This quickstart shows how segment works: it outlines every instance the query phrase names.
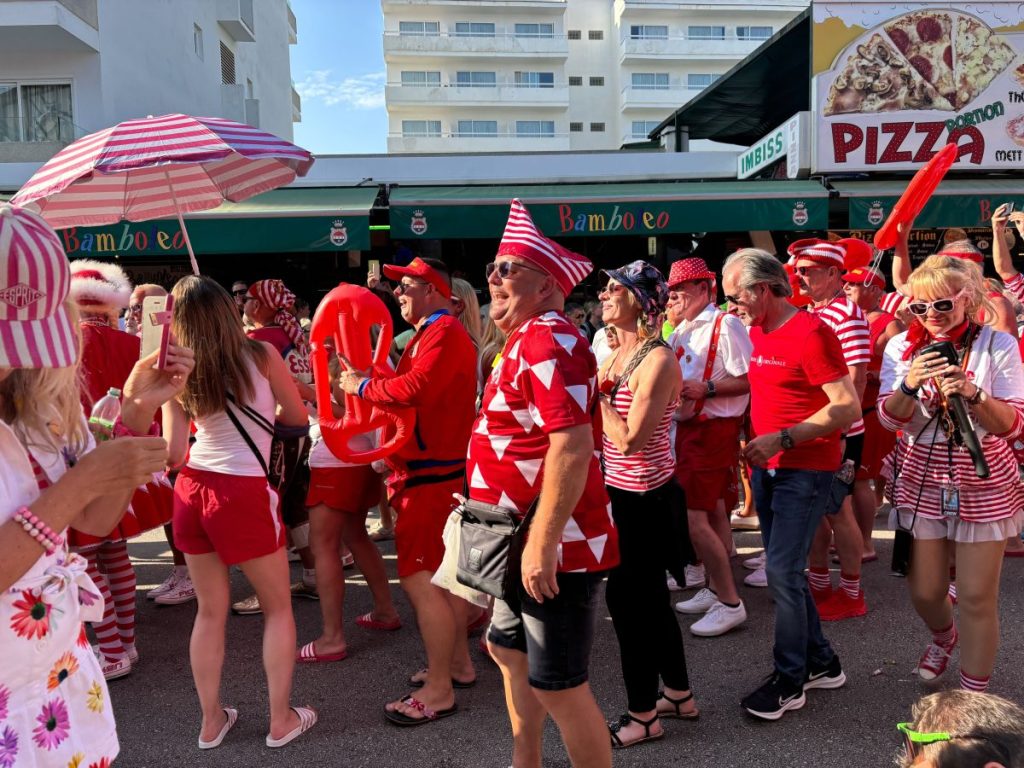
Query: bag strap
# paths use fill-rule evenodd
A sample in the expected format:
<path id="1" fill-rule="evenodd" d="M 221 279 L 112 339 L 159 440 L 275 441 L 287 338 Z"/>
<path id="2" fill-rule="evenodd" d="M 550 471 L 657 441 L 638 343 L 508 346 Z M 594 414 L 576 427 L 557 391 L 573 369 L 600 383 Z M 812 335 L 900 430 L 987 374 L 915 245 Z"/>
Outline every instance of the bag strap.
<path id="1" fill-rule="evenodd" d="M 224 394 L 228 401 L 233 404 L 243 413 L 267 433 L 271 435 L 275 435 L 275 428 L 273 423 L 272 423 L 256 410 L 245 404 L 240 402 L 229 392 Z"/>
<path id="2" fill-rule="evenodd" d="M 725 312 L 720 312 L 715 319 L 702 381 L 706 381 L 710 380 L 717 354 L 719 344 L 721 327 L 725 316 Z M 696 404 L 693 416 L 695 418 L 700 415 L 706 402 L 706 398 L 701 398 Z"/>
<path id="3" fill-rule="evenodd" d="M 650 352 L 659 347 L 669 347 L 660 337 L 655 337 L 644 343 L 634 354 L 618 377 L 609 394 L 610 401 L 614 402 L 616 396 L 620 388 L 627 383 L 631 375 L 639 366 Z"/>
<path id="4" fill-rule="evenodd" d="M 266 461 L 259 449 L 251 437 L 243 427 L 229 405 L 225 404 L 225 413 L 257 459 L 262 470 L 265 476 L 269 479 L 270 475 Z"/>

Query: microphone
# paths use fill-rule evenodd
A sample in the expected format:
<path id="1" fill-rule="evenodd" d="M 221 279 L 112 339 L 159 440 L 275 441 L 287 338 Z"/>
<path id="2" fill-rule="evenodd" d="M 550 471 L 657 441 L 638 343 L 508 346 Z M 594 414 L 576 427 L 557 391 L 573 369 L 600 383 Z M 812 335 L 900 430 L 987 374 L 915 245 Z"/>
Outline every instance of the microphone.
<path id="1" fill-rule="evenodd" d="M 967 405 L 960 394 L 953 394 L 946 397 L 949 404 L 953 419 L 963 438 L 965 444 L 972 458 L 976 475 L 983 479 L 989 477 L 990 471 L 968 411 Z M 926 346 L 919 350 L 921 354 L 932 352 L 937 352 L 951 365 L 959 365 L 959 359 L 953 344 L 948 341 L 940 341 Z"/>

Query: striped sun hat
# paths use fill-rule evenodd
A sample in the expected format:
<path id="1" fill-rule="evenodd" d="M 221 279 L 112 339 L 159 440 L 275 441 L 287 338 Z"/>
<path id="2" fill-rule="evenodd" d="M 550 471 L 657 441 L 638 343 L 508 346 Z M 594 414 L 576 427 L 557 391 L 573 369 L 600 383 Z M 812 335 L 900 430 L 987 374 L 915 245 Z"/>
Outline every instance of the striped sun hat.
<path id="1" fill-rule="evenodd" d="M 40 216 L 20 208 L 4 205 L 0 209 L 0 368 L 60 368 L 74 365 L 78 358 L 77 338 L 75 329 L 63 306 L 70 288 L 70 272 L 68 263 L 58 235 Z"/>
<path id="2" fill-rule="evenodd" d="M 573 252 L 544 236 L 535 225 L 526 208 L 519 199 L 513 199 L 508 220 L 497 255 L 516 256 L 535 264 L 553 277 L 562 293 L 568 297 L 574 287 L 584 279 L 593 269 L 592 261 L 581 255 Z"/>

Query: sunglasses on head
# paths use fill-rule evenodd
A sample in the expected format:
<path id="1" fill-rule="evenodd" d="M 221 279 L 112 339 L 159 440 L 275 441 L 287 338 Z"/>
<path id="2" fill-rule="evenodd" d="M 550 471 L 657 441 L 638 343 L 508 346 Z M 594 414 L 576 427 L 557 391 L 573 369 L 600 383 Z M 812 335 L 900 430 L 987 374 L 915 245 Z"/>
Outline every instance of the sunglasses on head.
<path id="1" fill-rule="evenodd" d="M 532 267 L 528 265 L 509 261 L 495 262 L 488 263 L 485 267 L 485 276 L 488 281 L 496 271 L 500 279 L 504 280 L 513 276 L 522 270 L 533 271 L 542 274 L 548 274 L 542 270 Z"/>
<path id="2" fill-rule="evenodd" d="M 920 754 L 921 747 L 942 742 L 949 742 L 955 740 L 972 739 L 991 743 L 991 739 L 983 734 L 954 734 L 947 732 L 920 732 L 912 729 L 913 723 L 897 723 L 897 728 L 904 737 L 904 743 L 907 760 L 914 761 Z M 995 745 L 997 749 L 1001 750 L 999 745 Z"/>
<path id="3" fill-rule="evenodd" d="M 930 307 L 939 313 L 948 313 L 952 311 L 955 305 L 956 300 L 963 295 L 962 291 L 953 297 L 935 300 L 930 302 L 919 300 L 915 300 L 907 305 L 908 311 L 917 316 L 923 316 L 927 314 Z"/>

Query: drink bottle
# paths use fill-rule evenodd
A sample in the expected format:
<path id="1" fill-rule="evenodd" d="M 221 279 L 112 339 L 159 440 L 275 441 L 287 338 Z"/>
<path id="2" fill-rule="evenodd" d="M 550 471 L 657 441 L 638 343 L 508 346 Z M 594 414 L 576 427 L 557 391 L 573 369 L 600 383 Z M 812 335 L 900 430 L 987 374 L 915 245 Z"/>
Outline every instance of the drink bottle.
<path id="1" fill-rule="evenodd" d="M 121 392 L 118 388 L 111 387 L 107 394 L 98 400 L 94 405 L 90 414 L 89 423 L 97 443 L 112 438 L 114 424 L 121 412 L 120 400 Z"/>

